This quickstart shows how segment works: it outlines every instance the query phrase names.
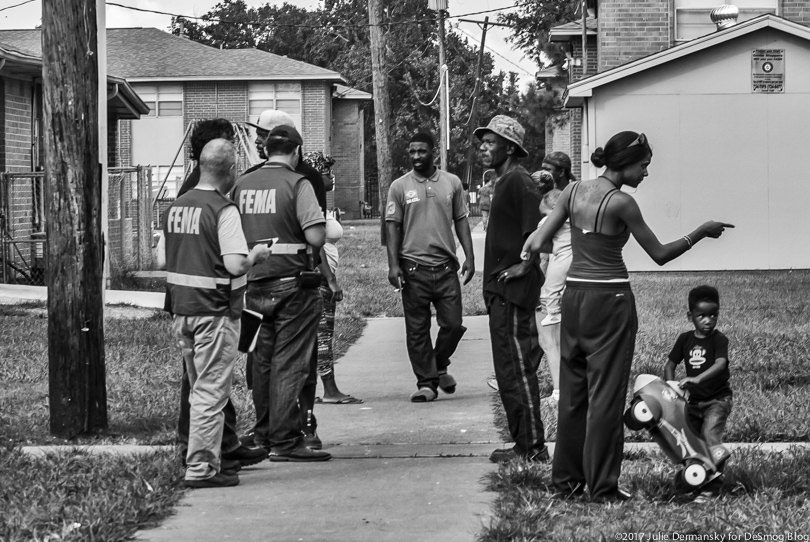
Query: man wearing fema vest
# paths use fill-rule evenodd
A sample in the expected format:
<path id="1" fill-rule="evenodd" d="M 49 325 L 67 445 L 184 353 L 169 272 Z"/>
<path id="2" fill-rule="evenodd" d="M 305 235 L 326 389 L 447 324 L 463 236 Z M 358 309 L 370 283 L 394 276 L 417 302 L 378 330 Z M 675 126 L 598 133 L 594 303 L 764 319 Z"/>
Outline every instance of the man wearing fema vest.
<path id="1" fill-rule="evenodd" d="M 237 208 L 226 195 L 235 181 L 236 152 L 232 143 L 223 139 L 214 139 L 205 146 L 199 158 L 200 180 L 196 187 L 177 199 L 165 212 L 162 219 L 163 234 L 158 249 L 158 267 L 167 268 L 167 287 L 174 319 L 173 333 L 181 347 L 191 387 L 189 440 L 186 461 L 185 486 L 195 488 L 236 486 L 240 481 L 235 471 L 221 469 L 221 445 L 224 421 L 223 409 L 230 394 L 233 371 L 237 356 L 237 347 L 246 281 L 245 274 L 252 265 L 269 254 L 267 244 L 258 244 L 248 251 Z"/>
<path id="2" fill-rule="evenodd" d="M 270 461 L 325 461 L 331 458 L 331 454 L 307 447 L 304 441 L 304 421 L 298 399 L 309 375 L 311 356 L 316 343 L 317 327 L 322 309 L 322 301 L 317 288 L 320 278 L 314 270 L 313 254 L 319 252 L 325 241 L 325 221 L 311 184 L 296 170 L 302 138 L 294 127 L 283 125 L 271 130 L 265 142 L 266 163 L 260 168 L 245 174 L 237 182 L 232 194 L 242 216 L 242 225 L 249 245 L 268 239 L 275 239 L 268 258 L 248 272 L 246 306 L 264 316 L 253 358 L 253 396 L 256 418 L 254 443 L 268 450 Z M 269 389 L 259 390 L 259 383 L 267 385 Z"/>

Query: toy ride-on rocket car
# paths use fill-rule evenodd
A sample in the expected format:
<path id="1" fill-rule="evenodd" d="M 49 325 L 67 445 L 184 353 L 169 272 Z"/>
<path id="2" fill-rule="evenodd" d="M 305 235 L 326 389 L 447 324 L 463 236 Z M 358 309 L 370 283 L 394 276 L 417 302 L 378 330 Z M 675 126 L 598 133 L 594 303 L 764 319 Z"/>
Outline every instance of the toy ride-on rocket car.
<path id="1" fill-rule="evenodd" d="M 642 374 L 635 379 L 632 400 L 624 415 L 625 426 L 634 431 L 646 429 L 665 454 L 676 464 L 683 464 L 685 468 L 678 473 L 680 480 L 695 490 L 720 477 L 722 464 L 730 455 L 727 449 L 722 445 L 711 448 L 701 436 L 690 425 L 687 410 L 687 402 L 684 390 L 680 389 L 676 381 L 669 383 L 654 375 Z"/>

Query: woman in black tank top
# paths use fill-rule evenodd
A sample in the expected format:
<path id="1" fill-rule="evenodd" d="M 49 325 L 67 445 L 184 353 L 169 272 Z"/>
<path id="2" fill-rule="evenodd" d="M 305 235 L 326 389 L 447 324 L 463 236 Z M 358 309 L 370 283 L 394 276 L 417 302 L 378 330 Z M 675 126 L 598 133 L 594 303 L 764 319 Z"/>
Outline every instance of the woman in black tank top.
<path id="1" fill-rule="evenodd" d="M 710 221 L 677 240 L 663 245 L 647 225 L 635 200 L 620 190 L 622 186 L 637 188 L 646 176 L 653 152 L 644 134 L 627 131 L 614 135 L 603 148 L 598 148 L 590 158 L 594 166 L 606 168 L 603 174 L 595 179 L 573 183 L 566 187 L 549 218 L 524 244 L 522 258 L 531 261 L 542 251 L 549 251 L 553 235 L 568 218 L 571 222 L 573 258 L 562 302 L 560 399 L 557 437 L 551 479 L 561 497 L 581 496 L 587 485 L 592 502 L 626 500 L 632 496 L 618 488 L 623 443 L 622 418 L 634 348 L 637 323 L 635 304 L 621 252 L 631 234 L 656 263 L 662 265 L 685 253 L 695 243 L 707 237 L 717 238 L 732 224 Z M 514 268 L 505 270 L 503 280 L 511 280 Z"/>

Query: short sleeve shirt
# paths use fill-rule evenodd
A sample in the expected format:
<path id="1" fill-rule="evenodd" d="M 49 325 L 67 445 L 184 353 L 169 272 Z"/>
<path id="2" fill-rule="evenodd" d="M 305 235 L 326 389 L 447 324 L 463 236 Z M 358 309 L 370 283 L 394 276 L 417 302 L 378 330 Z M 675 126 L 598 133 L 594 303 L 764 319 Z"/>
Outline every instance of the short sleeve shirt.
<path id="1" fill-rule="evenodd" d="M 728 340 L 726 336 L 716 330 L 706 338 L 697 338 L 694 331 L 685 332 L 679 336 L 669 355 L 669 360 L 676 365 L 683 361 L 685 365 L 686 375 L 691 378 L 702 374 L 714 365 L 717 359 L 722 358 L 728 359 Z M 726 369 L 718 375 L 711 379 L 690 387 L 690 402 L 716 399 L 733 395 L 729 383 L 730 374 L 727 363 Z"/>
<path id="2" fill-rule="evenodd" d="M 456 261 L 456 244 L 453 232 L 455 221 L 465 218 L 468 213 L 466 201 L 461 181 L 457 176 L 437 168 L 429 178 L 424 178 L 413 170 L 393 182 L 389 190 L 385 220 L 401 223 L 403 236 L 400 257 L 428 266 L 436 266 L 451 260 Z"/>

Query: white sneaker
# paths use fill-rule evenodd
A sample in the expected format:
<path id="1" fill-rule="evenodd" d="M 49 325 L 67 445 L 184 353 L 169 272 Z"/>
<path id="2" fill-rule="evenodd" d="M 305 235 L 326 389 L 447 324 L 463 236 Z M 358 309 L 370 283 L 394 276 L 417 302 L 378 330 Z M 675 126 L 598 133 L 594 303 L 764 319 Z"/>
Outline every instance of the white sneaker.
<path id="1" fill-rule="evenodd" d="M 499 391 L 498 383 L 496 378 L 490 378 L 486 380 L 487 385 L 491 388 L 496 391 Z"/>

